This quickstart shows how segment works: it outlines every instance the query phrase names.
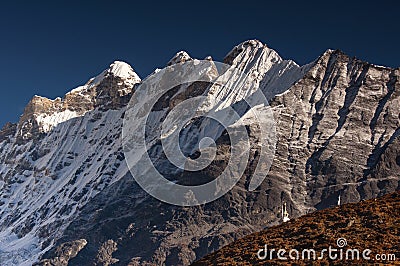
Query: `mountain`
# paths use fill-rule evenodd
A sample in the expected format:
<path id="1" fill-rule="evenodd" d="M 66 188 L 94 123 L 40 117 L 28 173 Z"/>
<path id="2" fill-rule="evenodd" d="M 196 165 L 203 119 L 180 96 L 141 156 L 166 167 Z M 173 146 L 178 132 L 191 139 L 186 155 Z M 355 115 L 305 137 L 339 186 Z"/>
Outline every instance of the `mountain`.
<path id="1" fill-rule="evenodd" d="M 138 265 L 155 264 L 186 265 L 241 237 L 279 223 L 282 202 L 286 202 L 291 217 L 297 217 L 335 205 L 340 194 L 343 203 L 378 197 L 399 189 L 400 156 L 399 147 L 400 98 L 399 69 L 376 66 L 348 56 L 340 51 L 328 50 L 312 63 L 301 66 L 290 60 L 284 60 L 276 52 L 257 40 L 250 40 L 237 45 L 225 56 L 224 63 L 247 73 L 255 87 L 261 89 L 268 100 L 276 122 L 276 150 L 269 173 L 263 182 L 254 191 L 248 191 L 251 176 L 255 172 L 263 143 L 259 138 L 259 129 L 248 109 L 239 107 L 239 113 L 250 138 L 250 159 L 244 162 L 246 167 L 243 176 L 230 192 L 210 203 L 192 207 L 181 207 L 164 203 L 150 196 L 136 183 L 127 166 L 122 146 L 122 134 L 123 120 L 128 103 L 141 80 L 128 64 L 117 61 L 99 75 L 61 98 L 51 100 L 37 96 L 31 100 L 17 124 L 7 124 L 0 132 L 0 260 L 3 265 L 29 265 L 36 261 L 41 265 Z M 158 170 L 174 182 L 185 184 L 197 184 L 215 179 L 226 167 L 230 158 L 230 143 L 227 129 L 206 119 L 191 120 L 180 135 L 183 151 L 188 155 L 195 153 L 200 136 L 210 136 L 216 141 L 216 158 L 208 168 L 194 172 L 181 170 L 172 165 L 160 148 L 160 123 L 172 109 L 189 98 L 202 95 L 222 106 L 230 106 L 243 100 L 250 91 L 232 90 L 223 86 L 210 86 L 205 81 L 180 85 L 161 97 L 152 110 L 148 124 L 153 143 L 148 152 L 155 163 Z M 185 52 L 179 52 L 167 65 L 181 64 L 193 59 Z M 212 78 L 217 70 L 211 58 L 206 58 L 210 65 L 204 75 Z M 233 158 L 237 164 L 243 163 L 241 158 Z"/>
<path id="2" fill-rule="evenodd" d="M 320 265 L 358 265 L 369 261 L 363 260 L 362 253 L 365 249 L 371 249 L 371 254 L 367 256 L 372 260 L 376 260 L 375 256 L 379 254 L 380 263 L 396 264 L 400 257 L 399 249 L 400 237 L 400 191 L 379 198 L 345 205 L 319 211 L 303 216 L 285 223 L 247 236 L 230 244 L 192 264 L 194 266 L 219 265 L 288 265 L 290 257 L 287 252 L 284 256 L 288 261 L 280 260 L 275 252 L 270 260 L 270 251 L 264 260 L 265 253 L 259 252 L 261 259 L 258 258 L 257 253 L 260 249 L 265 249 L 265 243 L 268 250 L 283 248 L 288 251 L 295 249 L 301 253 L 303 249 L 313 249 L 319 254 L 315 257 L 320 257 L 322 251 L 330 246 L 334 249 L 339 249 L 337 240 L 343 238 L 346 244 L 343 248 L 343 260 L 339 260 L 339 251 L 332 252 L 332 259 L 336 256 L 336 260 L 329 260 L 329 254 L 325 253 L 325 257 L 313 262 L 308 259 L 296 261 L 296 265 L 309 265 L 313 263 Z M 357 260 L 349 254 L 346 261 L 346 253 L 348 249 L 357 249 L 361 260 Z M 395 257 L 388 257 L 394 253 Z M 297 253 L 293 253 L 294 258 Z"/>
<path id="3" fill-rule="evenodd" d="M 86 84 L 71 91 L 62 98 L 51 100 L 36 96 L 28 103 L 17 125 L 8 124 L 2 131 L 0 181 L 1 197 L 0 204 L 0 261 L 4 264 L 20 264 L 26 259 L 36 259 L 67 226 L 89 200 L 111 182 L 115 182 L 127 173 L 117 169 L 124 157 L 118 147 L 118 138 L 112 138 L 119 135 L 120 118 L 123 114 L 122 108 L 129 100 L 132 89 L 140 80 L 129 65 L 123 62 L 114 62 L 109 68 L 96 77 L 89 80 Z"/>

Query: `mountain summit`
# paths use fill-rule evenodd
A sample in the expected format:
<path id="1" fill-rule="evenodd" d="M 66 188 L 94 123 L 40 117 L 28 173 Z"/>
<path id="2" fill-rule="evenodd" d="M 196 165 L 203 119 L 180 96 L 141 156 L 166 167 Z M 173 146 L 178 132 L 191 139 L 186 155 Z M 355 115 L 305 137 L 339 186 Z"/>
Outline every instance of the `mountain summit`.
<path id="1" fill-rule="evenodd" d="M 40 134 L 48 132 L 59 124 L 71 119 L 82 116 L 87 112 L 93 110 L 97 107 L 108 108 L 115 108 L 120 107 L 126 103 L 131 95 L 133 86 L 142 81 L 129 64 L 119 61 L 115 61 L 110 67 L 97 76 L 91 79 L 84 85 L 76 88 L 69 92 L 62 98 L 57 98 L 53 100 L 43 97 L 35 95 L 26 106 L 18 124 L 16 138 L 21 143 L 40 136 Z"/>

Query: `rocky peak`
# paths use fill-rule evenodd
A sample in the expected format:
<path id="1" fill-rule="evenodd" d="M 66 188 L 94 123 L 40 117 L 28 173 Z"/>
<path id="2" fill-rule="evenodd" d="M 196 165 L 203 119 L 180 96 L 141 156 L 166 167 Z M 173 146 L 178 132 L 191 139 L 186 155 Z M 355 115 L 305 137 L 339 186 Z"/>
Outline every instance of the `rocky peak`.
<path id="1" fill-rule="evenodd" d="M 185 62 L 192 59 L 187 52 L 183 51 L 179 51 L 179 52 L 175 54 L 175 55 L 167 64 L 167 66 L 170 66 L 176 64 Z"/>
<path id="2" fill-rule="evenodd" d="M 94 100 L 94 105 L 102 110 L 111 109 L 116 109 L 120 108 L 128 103 L 133 89 L 136 84 L 141 82 L 141 80 L 130 65 L 124 62 L 116 61 L 110 65 L 109 69 L 105 70 L 98 76 L 89 82 L 89 87 L 92 89 L 91 94 Z"/>
<path id="3" fill-rule="evenodd" d="M 43 97 L 35 95 L 26 106 L 18 124 L 18 130 L 17 139 L 21 142 L 39 137 L 41 133 L 46 133 L 60 123 L 73 118 L 84 115 L 87 112 L 96 108 L 104 110 L 111 109 L 117 109 L 127 104 L 135 84 L 142 81 L 130 65 L 121 61 L 115 61 L 105 70 L 97 76 L 89 80 L 85 85 L 77 87 L 69 92 L 62 98 L 57 98 L 53 100 Z"/>
<path id="4" fill-rule="evenodd" d="M 95 84 L 100 82 L 104 80 L 104 79 L 108 77 L 112 77 L 118 80 L 122 83 L 128 87 L 132 88 L 134 84 L 141 82 L 140 78 L 129 64 L 125 62 L 121 61 L 114 61 L 110 66 L 109 68 L 105 70 L 99 75 L 95 78 L 93 80 Z"/>
<path id="5" fill-rule="evenodd" d="M 224 63 L 232 65 L 237 65 L 244 60 L 248 60 L 249 58 L 253 58 L 261 55 L 262 54 L 266 55 L 272 63 L 280 62 L 282 59 L 277 52 L 267 46 L 258 40 L 247 40 L 236 46 L 230 51 L 224 59 Z"/>
<path id="6" fill-rule="evenodd" d="M 272 99 L 276 95 L 282 93 L 307 73 L 309 69 L 313 66 L 314 62 L 304 66 L 300 66 L 293 61 L 282 59 L 277 52 L 258 40 L 248 40 L 236 46 L 230 51 L 224 59 L 224 63 L 235 66 L 238 69 L 249 74 L 263 92 L 268 100 Z"/>
<path id="7" fill-rule="evenodd" d="M 97 88 L 100 84 L 103 89 L 108 85 L 110 90 L 117 92 L 122 96 L 130 93 L 134 85 L 141 82 L 140 78 L 129 64 L 121 61 L 114 61 L 109 67 L 97 76 L 91 79 L 83 86 L 77 88 L 71 91 L 71 93 L 76 93 L 90 95 L 95 97 L 99 95 L 105 93 L 99 89 L 95 90 L 93 88 Z"/>

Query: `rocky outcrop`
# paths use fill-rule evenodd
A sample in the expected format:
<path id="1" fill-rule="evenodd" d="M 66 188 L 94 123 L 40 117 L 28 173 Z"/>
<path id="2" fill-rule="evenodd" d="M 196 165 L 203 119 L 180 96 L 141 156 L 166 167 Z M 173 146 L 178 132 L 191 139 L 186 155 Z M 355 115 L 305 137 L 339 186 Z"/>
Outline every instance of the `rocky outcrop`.
<path id="1" fill-rule="evenodd" d="M 44 259 L 39 263 L 35 264 L 35 266 L 64 266 L 68 265 L 68 261 L 76 256 L 82 249 L 87 244 L 86 240 L 82 239 L 73 241 L 65 243 L 64 243 L 58 247 L 54 250 L 53 254 L 48 254 L 53 258 L 49 259 Z"/>

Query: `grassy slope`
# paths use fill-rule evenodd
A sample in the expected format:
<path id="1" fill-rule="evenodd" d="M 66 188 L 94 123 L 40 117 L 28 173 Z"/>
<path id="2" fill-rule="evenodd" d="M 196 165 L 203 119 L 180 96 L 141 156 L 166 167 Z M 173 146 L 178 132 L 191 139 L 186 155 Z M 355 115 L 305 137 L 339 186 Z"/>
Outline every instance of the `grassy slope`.
<path id="1" fill-rule="evenodd" d="M 347 245 L 344 250 L 357 248 L 362 251 L 367 248 L 372 250 L 371 259 L 377 254 L 395 254 L 398 261 L 389 264 L 400 264 L 400 191 L 379 198 L 357 203 L 346 204 L 342 206 L 320 211 L 303 216 L 285 223 L 245 237 L 207 256 L 193 264 L 197 266 L 204 265 L 278 265 L 288 264 L 303 265 L 326 265 L 330 264 L 341 265 L 361 265 L 371 261 L 362 260 L 358 261 L 329 261 L 326 254 L 325 259 L 319 261 L 301 260 L 284 262 L 276 258 L 272 260 L 259 260 L 255 253 L 267 243 L 269 249 L 276 249 L 283 248 L 288 251 L 294 248 L 300 251 L 305 248 L 319 251 L 330 246 L 337 249 L 336 240 L 342 237 L 347 239 Z"/>

